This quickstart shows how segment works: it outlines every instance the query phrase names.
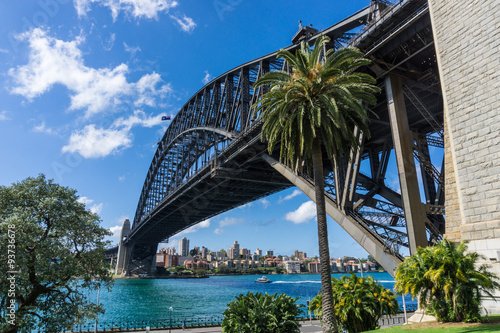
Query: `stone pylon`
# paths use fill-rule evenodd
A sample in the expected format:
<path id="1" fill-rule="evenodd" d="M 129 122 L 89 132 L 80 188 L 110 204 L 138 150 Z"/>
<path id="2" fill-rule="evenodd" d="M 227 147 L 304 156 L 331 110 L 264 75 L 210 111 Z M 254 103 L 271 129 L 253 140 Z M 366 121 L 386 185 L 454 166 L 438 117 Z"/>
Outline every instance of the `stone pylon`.
<path id="1" fill-rule="evenodd" d="M 124 242 L 129 235 L 130 233 L 130 223 L 129 219 L 125 219 L 123 223 L 122 229 L 120 234 L 120 238 L 118 250 L 117 261 L 115 272 L 115 274 L 123 275 L 126 274 L 125 267 L 127 255 L 127 249 L 124 243 Z"/>

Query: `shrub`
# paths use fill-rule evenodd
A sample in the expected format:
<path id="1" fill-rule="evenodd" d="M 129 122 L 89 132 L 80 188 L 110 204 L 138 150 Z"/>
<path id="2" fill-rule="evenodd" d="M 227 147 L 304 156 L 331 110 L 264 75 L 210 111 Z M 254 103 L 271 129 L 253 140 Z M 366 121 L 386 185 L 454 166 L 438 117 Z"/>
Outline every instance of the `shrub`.
<path id="1" fill-rule="evenodd" d="M 376 329 L 378 324 L 378 320 L 384 315 L 392 315 L 398 313 L 399 307 L 393 292 L 376 283 L 372 276 L 361 278 L 352 274 L 349 276 L 344 276 L 340 279 L 332 279 L 333 297 L 336 318 L 340 326 L 349 333 L 353 333 Z M 311 301 L 309 311 L 314 312 L 317 316 L 321 317 L 322 294 L 320 293 Z"/>
<path id="2" fill-rule="evenodd" d="M 292 333 L 299 332 L 300 325 L 296 319 L 302 311 L 299 309 L 300 305 L 296 304 L 298 298 L 293 298 L 285 294 L 277 294 L 272 295 L 268 294 L 248 292 L 246 295 L 241 294 L 234 297 L 237 299 L 227 304 L 228 308 L 223 312 L 224 318 L 222 324 L 223 332 L 232 333 Z"/>
<path id="3" fill-rule="evenodd" d="M 491 296 L 491 292 L 499 287 L 498 278 L 488 270 L 488 265 L 478 265 L 479 259 L 485 259 L 476 252 L 469 252 L 466 243 L 455 244 L 445 239 L 432 247 L 418 248 L 416 254 L 408 258 L 396 268 L 396 280 L 395 291 L 405 294 L 409 293 L 414 297 L 419 297 L 420 306 L 440 321 L 445 322 L 481 322 L 480 307 L 483 292 Z"/>

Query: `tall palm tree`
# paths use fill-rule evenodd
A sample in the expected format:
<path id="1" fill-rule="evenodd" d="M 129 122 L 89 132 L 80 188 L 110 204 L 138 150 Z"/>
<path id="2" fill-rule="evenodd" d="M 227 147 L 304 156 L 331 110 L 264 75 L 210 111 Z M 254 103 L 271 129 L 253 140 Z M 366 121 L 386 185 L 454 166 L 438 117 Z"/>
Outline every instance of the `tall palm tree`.
<path id="1" fill-rule="evenodd" d="M 322 292 L 324 296 L 323 305 L 323 322 L 324 332 L 333 332 L 337 330 L 334 315 L 332 295 L 329 252 L 325 203 L 322 146 L 324 146 L 328 157 L 333 164 L 341 165 L 341 159 L 348 159 L 350 148 L 359 149 L 358 140 L 353 132 L 355 126 L 368 137 L 367 115 L 363 103 L 375 104 L 376 100 L 373 94 L 380 90 L 374 86 L 375 80 L 367 74 L 353 72 L 360 67 L 369 64 L 369 60 L 362 58 L 362 53 L 354 48 L 345 48 L 337 51 L 329 50 L 321 57 L 322 51 L 330 38 L 323 36 L 317 39 L 312 50 L 304 41 L 294 55 L 286 50 L 278 51 L 277 56 L 283 58 L 291 68 L 291 73 L 284 71 L 269 72 L 256 81 L 254 87 L 269 86 L 269 90 L 253 107 L 256 114 L 260 111 L 264 122 L 262 132 L 262 141 L 267 141 L 270 154 L 275 146 L 280 143 L 280 160 L 289 162 L 294 170 L 302 168 L 303 164 L 313 168 L 315 185 Z"/>

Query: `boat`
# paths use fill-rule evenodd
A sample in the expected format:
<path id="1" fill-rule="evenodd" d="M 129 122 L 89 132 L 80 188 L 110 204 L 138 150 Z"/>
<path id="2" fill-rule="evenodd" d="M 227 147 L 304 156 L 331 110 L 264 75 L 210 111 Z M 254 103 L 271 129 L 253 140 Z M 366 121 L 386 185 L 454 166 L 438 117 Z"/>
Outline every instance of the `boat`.
<path id="1" fill-rule="evenodd" d="M 271 281 L 264 276 L 261 276 L 263 277 L 253 280 L 257 283 L 270 283 L 273 281 Z"/>

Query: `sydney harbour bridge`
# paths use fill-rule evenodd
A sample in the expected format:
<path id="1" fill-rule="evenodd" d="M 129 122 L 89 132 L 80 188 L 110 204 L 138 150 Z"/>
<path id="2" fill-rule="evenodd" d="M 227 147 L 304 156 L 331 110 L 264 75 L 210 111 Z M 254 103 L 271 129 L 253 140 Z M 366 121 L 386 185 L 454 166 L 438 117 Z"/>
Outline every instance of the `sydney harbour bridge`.
<path id="1" fill-rule="evenodd" d="M 312 43 L 319 35 L 328 35 L 331 40 L 327 47 L 336 49 L 352 45 L 360 49 L 373 63 L 363 70 L 375 77 L 382 92 L 377 95 L 378 104 L 369 111 L 370 139 L 357 134 L 362 146 L 361 151 L 353 152 L 349 162 L 333 166 L 325 160 L 325 194 L 328 215 L 346 231 L 390 273 L 403 259 L 403 253 L 414 253 L 417 246 L 426 246 L 442 238 L 445 228 L 444 209 L 443 104 L 427 0 L 385 1 L 373 0 L 369 6 L 322 31 L 318 31 L 308 26 L 300 27 L 287 50 L 294 51 L 304 39 Z M 217 77 L 196 92 L 179 111 L 161 139 L 146 176 L 133 221 L 124 223 L 118 253 L 117 272 L 125 275 L 150 273 L 158 244 L 179 232 L 213 216 L 293 186 L 297 187 L 314 201 L 314 182 L 307 173 L 297 173 L 278 161 L 279 146 L 274 154 L 268 154 L 266 144 L 261 141 L 262 119 L 250 109 L 265 92 L 265 88 L 253 88 L 254 82 L 266 72 L 277 70 L 290 70 L 286 62 L 277 58 L 275 52 L 243 64 Z M 395 156 L 400 185 L 398 191 L 392 190 L 386 181 L 390 156 Z M 435 148 L 441 149 L 439 161 L 431 161 Z"/>

